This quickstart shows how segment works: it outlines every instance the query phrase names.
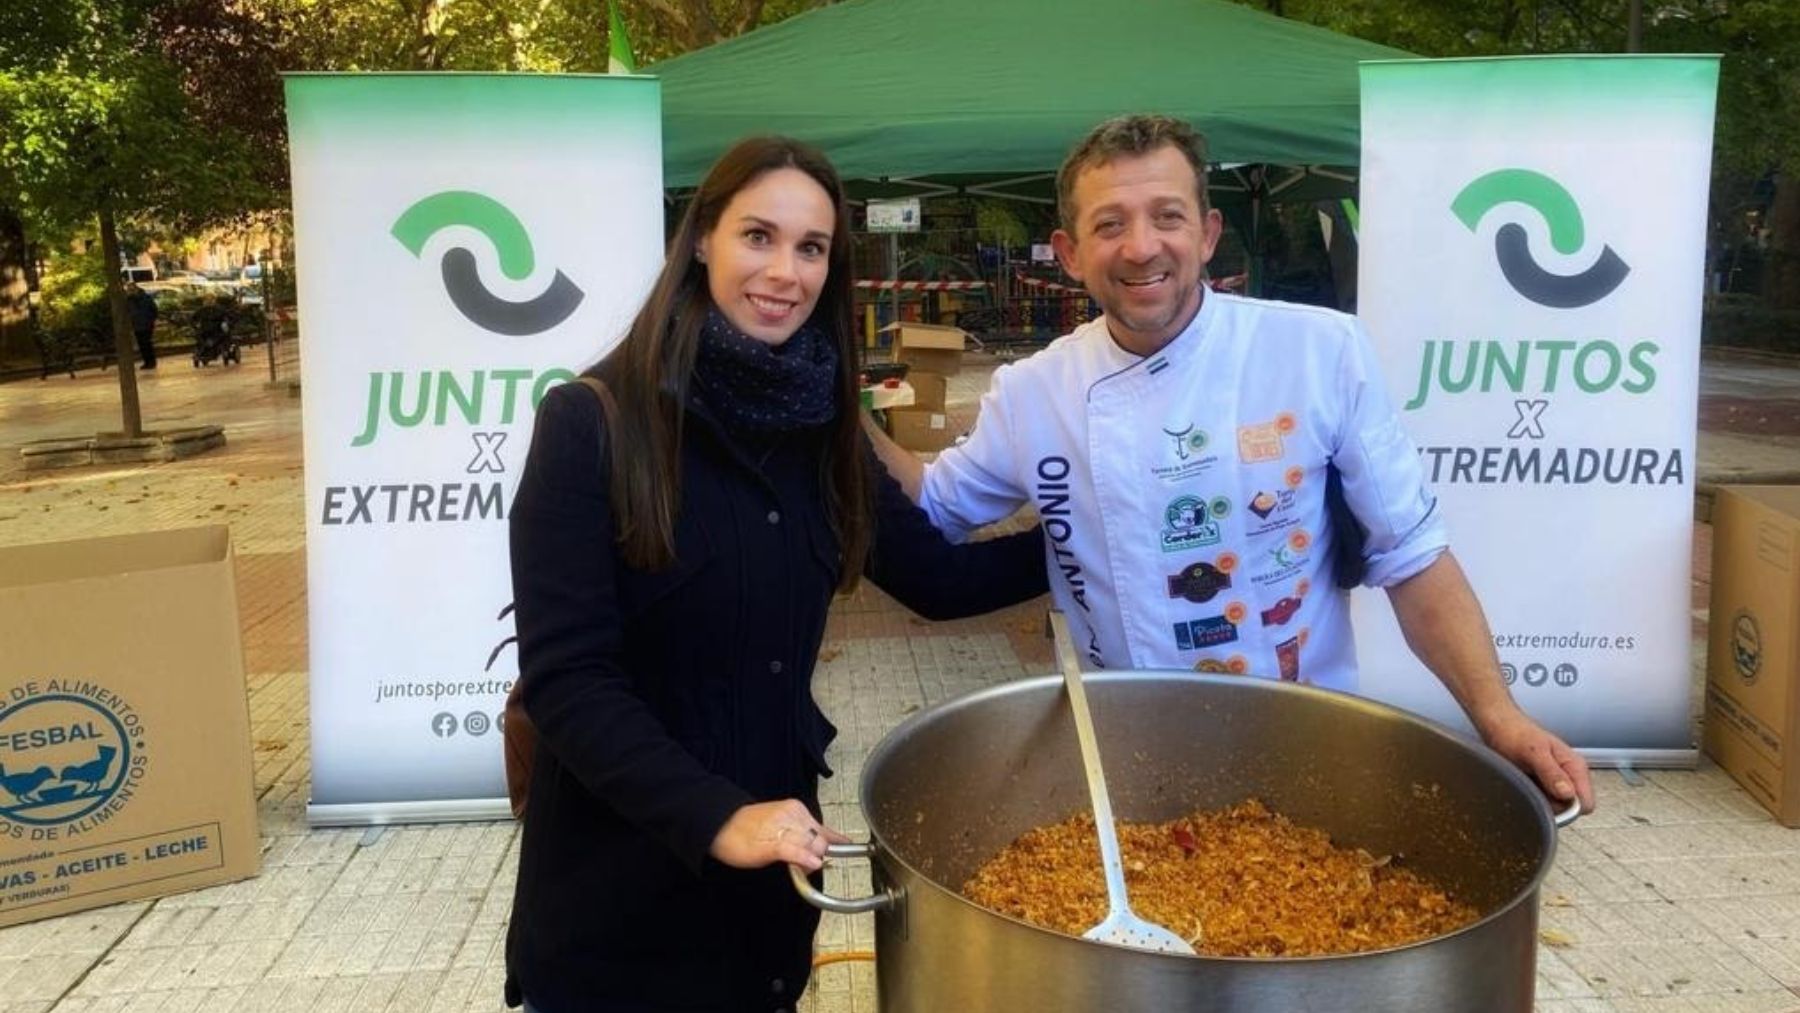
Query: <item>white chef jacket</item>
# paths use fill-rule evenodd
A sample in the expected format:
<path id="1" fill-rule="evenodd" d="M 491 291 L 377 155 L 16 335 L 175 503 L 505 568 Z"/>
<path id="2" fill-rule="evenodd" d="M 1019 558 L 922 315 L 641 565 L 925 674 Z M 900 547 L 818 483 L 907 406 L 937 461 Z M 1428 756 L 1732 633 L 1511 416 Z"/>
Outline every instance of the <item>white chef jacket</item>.
<path id="1" fill-rule="evenodd" d="M 1325 506 L 1326 464 L 1336 463 L 1347 503 L 1365 528 L 1366 585 L 1388 587 L 1422 571 L 1446 549 L 1448 540 L 1415 447 L 1400 426 L 1364 330 L 1354 317 L 1314 307 L 1242 298 L 1208 291 L 1192 324 L 1147 359 L 1119 348 L 1102 318 L 1078 328 L 1031 358 L 997 369 L 969 440 L 944 452 L 926 471 L 920 503 L 937 526 L 956 539 L 1031 502 L 1043 520 L 1053 599 L 1070 618 L 1071 632 L 1094 666 L 1235 672 L 1353 690 L 1357 681 L 1347 596 L 1333 584 L 1333 537 Z"/>

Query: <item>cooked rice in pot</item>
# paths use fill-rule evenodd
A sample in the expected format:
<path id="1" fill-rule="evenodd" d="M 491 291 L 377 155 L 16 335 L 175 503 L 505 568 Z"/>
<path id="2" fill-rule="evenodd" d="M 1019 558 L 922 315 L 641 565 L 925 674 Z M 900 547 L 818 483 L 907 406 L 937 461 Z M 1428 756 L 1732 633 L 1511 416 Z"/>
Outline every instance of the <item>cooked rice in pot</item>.
<path id="1" fill-rule="evenodd" d="M 1385 949 L 1448 933 L 1475 920 L 1479 913 L 1392 859 L 1334 846 L 1325 832 L 1296 825 L 1252 799 L 1219 811 L 1198 813 L 1158 825 L 1117 822 L 1130 902 L 1137 914 L 1183 935 L 1202 955 L 1245 957 L 1311 956 Z M 1084 812 L 1059 823 L 1029 831 L 981 867 L 962 889 L 965 896 L 983 907 L 1077 937 L 1102 920 L 1107 904 L 1092 814 Z"/>

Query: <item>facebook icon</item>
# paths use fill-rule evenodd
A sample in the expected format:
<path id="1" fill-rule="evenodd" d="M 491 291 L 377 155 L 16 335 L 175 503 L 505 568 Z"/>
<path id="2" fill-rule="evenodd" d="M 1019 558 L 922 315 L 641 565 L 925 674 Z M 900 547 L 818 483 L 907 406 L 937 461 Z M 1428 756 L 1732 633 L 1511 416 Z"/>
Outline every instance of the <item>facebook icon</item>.
<path id="1" fill-rule="evenodd" d="M 448 738 L 456 733 L 458 726 L 458 719 L 449 712 L 440 712 L 432 718 L 432 729 L 435 735 L 441 738 Z"/>

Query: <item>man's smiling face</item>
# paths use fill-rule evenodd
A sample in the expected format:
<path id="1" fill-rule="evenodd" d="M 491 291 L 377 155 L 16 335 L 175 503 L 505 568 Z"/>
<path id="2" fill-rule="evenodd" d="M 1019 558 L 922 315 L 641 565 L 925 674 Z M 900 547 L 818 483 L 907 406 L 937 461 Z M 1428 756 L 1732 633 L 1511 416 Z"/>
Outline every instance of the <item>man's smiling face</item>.
<path id="1" fill-rule="evenodd" d="M 1073 231 L 1059 230 L 1051 237 L 1062 266 L 1103 307 L 1112 336 L 1122 347 L 1146 356 L 1165 345 L 1192 319 L 1201 302 L 1200 279 L 1216 247 L 1223 226 L 1219 213 L 1200 205 L 1197 175 L 1181 151 L 1167 144 L 1141 156 L 1120 156 L 1081 171 L 1073 186 L 1075 215 Z"/>

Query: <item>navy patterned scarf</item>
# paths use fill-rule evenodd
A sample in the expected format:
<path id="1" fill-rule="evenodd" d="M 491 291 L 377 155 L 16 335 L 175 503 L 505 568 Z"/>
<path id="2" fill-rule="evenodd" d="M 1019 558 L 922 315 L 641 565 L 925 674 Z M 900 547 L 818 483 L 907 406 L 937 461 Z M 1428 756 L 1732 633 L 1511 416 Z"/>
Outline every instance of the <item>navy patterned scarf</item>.
<path id="1" fill-rule="evenodd" d="M 737 330 L 716 307 L 710 308 L 700 334 L 693 375 L 693 394 L 718 421 L 730 429 L 755 433 L 780 433 L 821 426 L 835 417 L 837 350 L 827 334 L 808 322 L 781 345 L 775 347 Z"/>

